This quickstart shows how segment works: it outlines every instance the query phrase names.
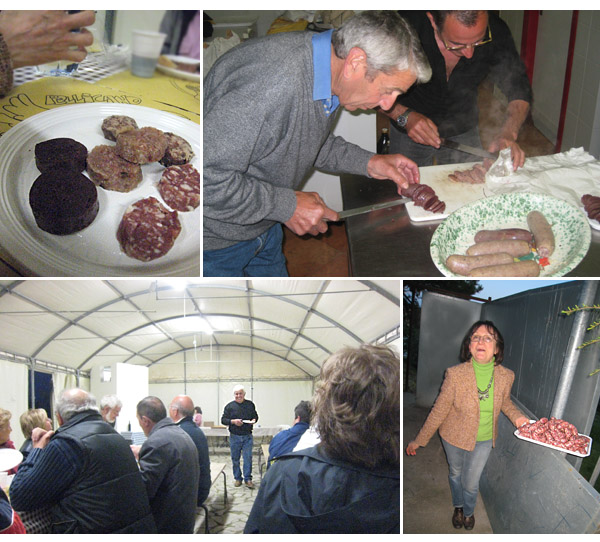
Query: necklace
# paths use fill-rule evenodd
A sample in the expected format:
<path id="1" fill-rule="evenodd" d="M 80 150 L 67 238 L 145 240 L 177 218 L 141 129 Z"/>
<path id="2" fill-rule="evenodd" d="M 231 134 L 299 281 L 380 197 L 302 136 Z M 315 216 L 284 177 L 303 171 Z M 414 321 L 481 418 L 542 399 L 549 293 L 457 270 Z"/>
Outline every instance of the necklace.
<path id="1" fill-rule="evenodd" d="M 485 390 L 481 390 L 477 387 L 479 399 L 481 401 L 485 400 L 489 398 L 489 391 L 491 387 L 493 381 L 494 375 L 492 371 L 492 375 L 488 385 L 486 389 Z"/>

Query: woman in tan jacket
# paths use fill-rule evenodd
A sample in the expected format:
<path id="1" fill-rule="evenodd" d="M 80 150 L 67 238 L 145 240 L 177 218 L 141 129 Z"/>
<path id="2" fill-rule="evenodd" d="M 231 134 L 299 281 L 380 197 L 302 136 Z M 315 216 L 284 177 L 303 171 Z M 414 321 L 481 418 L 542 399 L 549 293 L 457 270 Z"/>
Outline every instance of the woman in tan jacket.
<path id="1" fill-rule="evenodd" d="M 460 357 L 463 363 L 447 369 L 442 388 L 434 405 L 416 439 L 408 444 L 406 451 L 407 455 L 414 456 L 418 447 L 425 446 L 438 429 L 449 465 L 449 478 L 454 510 L 452 521 L 455 528 L 474 529 L 474 509 L 479 489 L 479 479 L 496 439 L 498 415 L 503 412 L 517 428 L 529 419 L 516 408 L 509 397 L 515 374 L 502 366 L 504 341 L 500 332 L 491 321 L 479 321 L 471 326 L 462 343 Z"/>

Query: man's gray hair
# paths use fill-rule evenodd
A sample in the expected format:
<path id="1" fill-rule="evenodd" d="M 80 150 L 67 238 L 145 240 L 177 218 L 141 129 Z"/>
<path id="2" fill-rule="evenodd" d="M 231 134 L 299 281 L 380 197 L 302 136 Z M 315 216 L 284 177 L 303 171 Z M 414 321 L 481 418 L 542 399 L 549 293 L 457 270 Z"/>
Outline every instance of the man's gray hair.
<path id="1" fill-rule="evenodd" d="M 115 395 L 106 395 L 101 398 L 100 404 L 100 408 L 101 410 L 108 406 L 111 410 L 117 407 L 122 407 L 122 401 Z"/>
<path id="2" fill-rule="evenodd" d="M 372 79 L 380 72 L 390 74 L 396 71 L 411 71 L 416 77 L 416 82 L 421 83 L 429 81 L 432 71 L 417 34 L 407 21 L 394 11 L 367 11 L 357 14 L 350 19 L 339 29 L 333 32 L 332 43 L 336 56 L 342 59 L 346 58 L 352 48 L 357 47 L 363 50 L 367 57 L 367 77 Z"/>
<path id="3" fill-rule="evenodd" d="M 99 412 L 95 397 L 90 393 L 84 390 L 75 388 L 62 391 L 56 405 L 56 410 L 65 423 L 72 418 L 75 414 L 86 411 L 90 411 Z"/>

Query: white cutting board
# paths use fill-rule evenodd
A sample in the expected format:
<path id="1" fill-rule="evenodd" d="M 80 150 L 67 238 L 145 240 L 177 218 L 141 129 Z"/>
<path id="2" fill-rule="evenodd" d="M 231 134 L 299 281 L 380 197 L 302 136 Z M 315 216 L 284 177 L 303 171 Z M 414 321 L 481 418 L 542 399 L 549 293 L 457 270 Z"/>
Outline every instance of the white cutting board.
<path id="1" fill-rule="evenodd" d="M 471 163 L 450 164 L 435 166 L 431 166 L 419 168 L 420 174 L 420 183 L 428 185 L 433 189 L 440 200 L 446 203 L 445 213 L 433 213 L 425 210 L 421 207 L 417 207 L 414 203 L 407 203 L 406 207 L 410 220 L 415 222 L 436 221 L 444 219 L 459 208 L 468 203 L 478 200 L 491 194 L 485 192 L 485 184 L 471 184 L 451 182 L 447 176 L 458 170 L 471 169 L 475 163 L 483 162 L 469 162 Z"/>

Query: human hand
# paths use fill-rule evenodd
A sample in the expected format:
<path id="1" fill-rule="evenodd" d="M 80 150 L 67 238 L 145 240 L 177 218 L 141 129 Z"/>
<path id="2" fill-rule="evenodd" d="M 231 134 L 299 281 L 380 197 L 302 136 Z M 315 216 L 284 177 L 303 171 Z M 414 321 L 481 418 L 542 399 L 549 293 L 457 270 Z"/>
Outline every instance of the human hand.
<path id="1" fill-rule="evenodd" d="M 304 192 L 296 191 L 297 205 L 293 215 L 285 224 L 290 230 L 299 235 L 309 234 L 314 235 L 326 232 L 328 228 L 327 220 L 332 221 L 338 220 L 338 214 L 334 211 L 328 208 L 317 192 Z"/>
<path id="2" fill-rule="evenodd" d="M 243 421 L 240 419 L 233 419 L 232 418 L 231 423 L 237 426 L 241 426 L 243 425 Z"/>
<path id="3" fill-rule="evenodd" d="M 514 170 L 516 171 L 518 168 L 523 167 L 525 159 L 525 153 L 515 141 L 501 136 L 494 139 L 488 148 L 489 152 L 498 152 L 503 149 L 507 148 L 511 148 L 511 156 Z"/>
<path id="4" fill-rule="evenodd" d="M 406 454 L 410 456 L 415 456 L 416 454 L 416 449 L 420 447 L 415 441 L 411 441 L 407 446 L 406 450 Z"/>
<path id="5" fill-rule="evenodd" d="M 36 11 L 32 10 L 18 11 L 8 11 L 2 10 L 0 14 L 0 31 L 7 46 L 12 60 L 13 68 L 37 65 L 59 60 L 67 60 L 80 63 L 86 56 L 85 46 L 93 44 L 93 35 L 83 27 L 93 24 L 95 20 L 95 12 L 90 10 L 68 15 L 65 10 L 52 10 Z M 78 28 L 80 32 L 70 32 Z"/>
<path id="6" fill-rule="evenodd" d="M 48 431 L 38 427 L 33 429 L 31 437 L 32 443 L 32 448 L 38 448 L 43 449 L 48 443 L 51 438 L 54 434 L 54 431 Z"/>
<path id="7" fill-rule="evenodd" d="M 388 155 L 375 155 L 368 161 L 367 170 L 370 177 L 377 179 L 390 179 L 398 185 L 398 193 L 400 193 L 402 188 L 407 188 L 409 184 L 418 183 L 420 179 L 419 170 L 415 162 L 400 154 L 392 154 Z"/>
<path id="8" fill-rule="evenodd" d="M 522 417 L 517 418 L 515 422 L 517 428 L 529 422 L 529 419 L 526 417 L 524 416 L 520 416 Z"/>
<path id="9" fill-rule="evenodd" d="M 408 117 L 406 128 L 407 135 L 414 141 L 421 144 L 439 148 L 441 144 L 441 140 L 438 131 L 437 125 L 429 118 L 412 110 Z"/>
<path id="10" fill-rule="evenodd" d="M 141 447 L 141 445 L 130 445 L 130 448 L 132 452 L 136 459 L 137 460 L 139 460 L 139 454 Z"/>

